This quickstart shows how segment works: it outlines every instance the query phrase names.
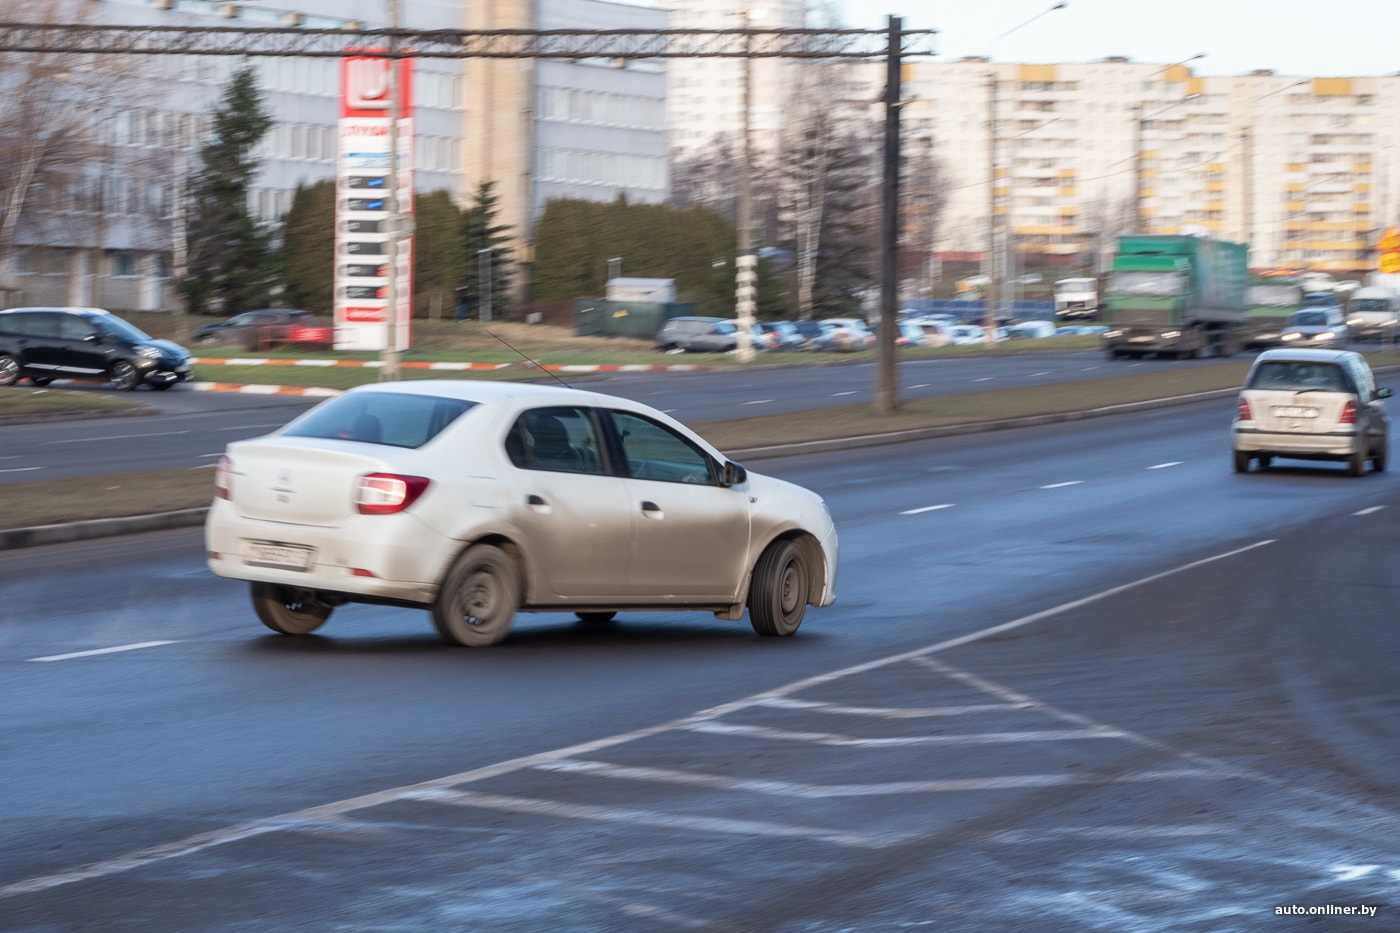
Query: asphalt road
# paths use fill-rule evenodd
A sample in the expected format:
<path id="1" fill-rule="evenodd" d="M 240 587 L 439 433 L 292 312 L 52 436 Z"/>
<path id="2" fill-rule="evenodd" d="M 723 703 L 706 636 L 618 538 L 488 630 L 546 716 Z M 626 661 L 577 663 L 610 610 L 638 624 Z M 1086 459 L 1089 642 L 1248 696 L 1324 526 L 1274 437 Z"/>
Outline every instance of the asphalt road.
<path id="1" fill-rule="evenodd" d="M 151 407 L 151 415 L 3 425 L 4 448 L 0 449 L 0 483 L 172 468 L 212 466 L 228 441 L 268 433 L 320 399 L 195 391 L 184 385 L 163 392 L 140 392 L 133 396 Z M 876 378 L 873 363 L 826 365 L 677 373 L 609 373 L 577 378 L 577 386 L 640 400 L 689 424 L 754 415 L 770 415 L 834 405 L 870 403 Z M 900 398 L 982 391 L 991 388 L 1024 387 L 1171 367 L 1206 365 L 1208 361 L 1104 361 L 1100 353 L 1082 352 L 1003 357 L 900 362 Z M 109 390 L 89 385 L 75 390 L 100 394 Z"/>
<path id="2" fill-rule="evenodd" d="M 174 532 L 0 554 L 0 826 L 0 929 L 7 931 L 485 930 L 998 931 L 1400 930 L 1400 636 L 1395 628 L 1394 519 L 1400 480 L 1394 472 L 1349 479 L 1338 465 L 1305 463 L 1237 476 L 1228 467 L 1228 399 L 1139 415 L 766 462 L 762 466 L 825 495 L 843 536 L 838 605 L 812 613 L 795 639 L 758 640 L 744 624 L 685 614 L 636 614 L 594 631 L 555 614 L 523 617 L 504 645 L 476 652 L 439 643 L 424 612 L 364 606 L 342 608 L 319 634 L 299 640 L 263 632 L 239 586 L 204 571 L 197 532 Z M 1279 914 L 1294 909 L 1380 908 L 1377 918 Z"/>

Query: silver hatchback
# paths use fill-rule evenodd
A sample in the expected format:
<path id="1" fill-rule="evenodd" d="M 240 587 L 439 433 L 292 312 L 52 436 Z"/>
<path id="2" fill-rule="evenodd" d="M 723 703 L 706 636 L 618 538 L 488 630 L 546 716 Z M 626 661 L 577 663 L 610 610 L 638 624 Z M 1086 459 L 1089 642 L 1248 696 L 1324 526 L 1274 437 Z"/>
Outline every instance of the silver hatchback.
<path id="1" fill-rule="evenodd" d="M 1232 429 L 1233 464 L 1236 472 L 1247 472 L 1252 460 L 1267 468 L 1275 457 L 1345 462 L 1351 475 L 1361 476 L 1369 459 L 1377 472 L 1387 468 L 1389 419 L 1383 400 L 1391 396 L 1391 389 L 1376 386 L 1374 376 L 1365 359 L 1357 352 L 1338 350 L 1277 349 L 1262 352 L 1253 365 L 1242 388 Z"/>

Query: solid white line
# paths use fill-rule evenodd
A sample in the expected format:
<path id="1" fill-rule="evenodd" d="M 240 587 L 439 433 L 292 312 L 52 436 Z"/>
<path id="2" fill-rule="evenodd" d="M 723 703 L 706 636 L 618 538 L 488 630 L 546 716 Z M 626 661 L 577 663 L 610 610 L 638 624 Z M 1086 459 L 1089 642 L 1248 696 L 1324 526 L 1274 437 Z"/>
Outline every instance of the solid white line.
<path id="1" fill-rule="evenodd" d="M 1374 506 L 1354 512 L 1353 515 L 1358 516 L 1363 516 L 1375 513 L 1384 509 L 1384 506 Z"/>
<path id="2" fill-rule="evenodd" d="M 953 504 L 940 504 L 936 505 L 902 511 L 898 514 L 905 515 L 912 515 L 932 511 L 950 508 L 953 507 Z"/>
<path id="3" fill-rule="evenodd" d="M 1068 481 L 1059 483 L 1044 485 L 1039 488 L 1043 489 L 1054 489 L 1068 487 L 1082 484 L 1083 481 Z"/>
<path id="4" fill-rule="evenodd" d="M 1016 844 L 1060 838 L 1093 839 L 1190 838 L 1195 837 L 1240 833 L 1241 827 L 1222 824 L 1199 824 L 1194 825 L 1160 826 L 1096 826 L 1059 828 L 1039 831 L 1031 830 L 1015 830 L 1000 832 L 987 837 L 991 842 Z"/>
<path id="5" fill-rule="evenodd" d="M 40 467 L 21 467 L 19 468 L 10 468 L 0 469 L 0 473 L 13 473 L 33 471 L 44 469 Z"/>
<path id="6" fill-rule="evenodd" d="M 1218 772 L 1197 768 L 1169 769 L 1100 777 L 1092 774 L 1037 774 L 856 784 L 816 785 L 796 782 L 735 778 L 730 776 L 645 767 L 619 765 L 600 761 L 573 759 L 561 759 L 534 764 L 534 770 L 626 780 L 712 788 L 808 799 L 842 798 L 899 794 L 922 794 L 1007 789 L 1042 788 L 1081 785 L 1103 786 L 1196 778 L 1219 780 Z"/>
<path id="7" fill-rule="evenodd" d="M 35 662 L 48 662 L 65 660 L 109 654 L 166 645 L 175 643 L 174 641 L 165 640 L 161 641 L 153 641 L 65 654 L 32 658 L 27 660 Z"/>
<path id="8" fill-rule="evenodd" d="M 190 855 L 210 848 L 298 826 L 338 819 L 349 813 L 402 800 L 410 795 L 435 789 L 445 789 L 519 772 L 540 762 L 593 753 L 681 729 L 758 705 L 771 698 L 784 697 L 862 673 L 913 661 L 1061 615 L 1159 581 L 1275 543 L 1275 539 L 1267 539 L 1234 550 L 1193 561 L 1030 614 L 917 649 L 879 658 L 799 680 L 763 693 L 721 704 L 676 720 L 505 761 L 411 785 L 397 787 L 337 801 L 256 822 L 225 827 L 58 872 L 37 876 L 0 886 L 0 899 L 49 890 L 81 881 L 107 877 L 167 859 Z"/>
<path id="9" fill-rule="evenodd" d="M 710 734 L 738 735 L 769 739 L 808 742 L 815 744 L 842 747 L 900 747 L 926 745 L 969 745 L 1006 744 L 1035 741 L 1058 741 L 1125 737 L 1124 733 L 1112 728 L 1100 726 L 1070 730 L 1026 730 L 1015 732 L 876 738 L 866 738 L 828 733 L 805 732 L 757 726 L 706 721 L 689 725 L 686 730 Z"/>
<path id="10" fill-rule="evenodd" d="M 838 705 L 824 702 L 803 700 L 791 697 L 772 697 L 755 704 L 763 707 L 815 711 L 831 714 L 864 716 L 894 719 L 907 719 L 964 715 L 978 713 L 1023 711 L 1036 708 L 1033 702 L 1021 702 L 940 707 L 881 708 Z"/>
<path id="11" fill-rule="evenodd" d="M 1183 462 L 1179 461 L 1173 461 L 1171 462 L 1166 462 L 1150 466 L 1146 469 L 1153 470 L 1163 469 L 1173 467 L 1178 465 L 1182 465 Z"/>
<path id="12" fill-rule="evenodd" d="M 902 837 L 853 834 L 820 827 L 782 824 L 741 819 L 694 817 L 647 810 L 580 804 L 466 791 L 424 790 L 405 798 L 457 805 L 578 819 L 690 829 L 711 832 L 780 837 L 804 837 L 841 845 L 866 848 L 881 848 L 907 841 Z"/>

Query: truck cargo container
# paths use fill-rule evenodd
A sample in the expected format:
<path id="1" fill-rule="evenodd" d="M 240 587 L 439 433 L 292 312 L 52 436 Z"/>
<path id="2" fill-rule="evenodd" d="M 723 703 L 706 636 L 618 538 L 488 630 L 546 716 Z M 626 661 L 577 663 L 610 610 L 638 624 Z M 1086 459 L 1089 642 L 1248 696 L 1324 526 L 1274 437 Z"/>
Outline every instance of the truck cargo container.
<path id="1" fill-rule="evenodd" d="M 1102 314 L 1109 329 L 1104 335 L 1104 346 L 1109 359 L 1155 355 L 1160 357 L 1191 358 L 1201 355 L 1228 357 L 1242 349 L 1247 332 L 1246 288 L 1248 279 L 1248 250 L 1246 245 L 1190 235 L 1134 235 L 1120 237 L 1105 291 Z"/>

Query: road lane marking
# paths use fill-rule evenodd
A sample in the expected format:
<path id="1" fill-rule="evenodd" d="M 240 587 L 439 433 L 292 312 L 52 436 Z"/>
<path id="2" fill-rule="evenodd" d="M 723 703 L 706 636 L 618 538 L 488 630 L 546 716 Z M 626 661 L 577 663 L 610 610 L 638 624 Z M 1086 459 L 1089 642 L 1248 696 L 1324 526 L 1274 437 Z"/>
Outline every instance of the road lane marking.
<path id="1" fill-rule="evenodd" d="M 1353 515 L 1358 516 L 1364 516 L 1378 512 L 1384 509 L 1384 506 L 1373 506 L 1354 512 Z"/>
<path id="2" fill-rule="evenodd" d="M 763 399 L 747 401 L 743 402 L 744 405 L 757 405 L 773 403 L 775 399 L 768 398 L 770 399 Z"/>
<path id="3" fill-rule="evenodd" d="M 1242 827 L 1223 824 L 1191 824 L 1187 825 L 1147 826 L 1134 826 L 1130 825 L 1067 827 L 1042 830 L 1014 830 L 999 832 L 987 837 L 988 841 L 997 843 L 1020 844 L 1047 841 L 1064 838 L 1102 840 L 1132 840 L 1150 838 L 1189 838 L 1222 835 L 1237 834 L 1242 831 Z"/>
<path id="4" fill-rule="evenodd" d="M 687 816 L 649 810 L 581 804 L 467 791 L 435 789 L 404 795 L 408 799 L 463 806 L 595 821 L 612 822 L 754 836 L 809 838 L 850 847 L 883 848 L 910 841 L 909 837 L 868 835 L 843 832 L 827 828 L 728 818 Z"/>
<path id="5" fill-rule="evenodd" d="M 26 659 L 33 662 L 51 662 L 123 652 L 161 646 L 176 643 L 169 640 L 162 640 L 131 644 L 106 648 Z"/>
<path id="6" fill-rule="evenodd" d="M 0 886 L 0 899 L 40 892 L 88 880 L 104 878 L 189 854 L 314 822 L 337 820 L 347 814 L 402 800 L 415 793 L 455 787 L 521 771 L 541 762 L 584 755 L 650 738 L 754 707 L 771 698 L 788 696 L 852 676 L 923 659 L 942 652 L 1069 613 L 1171 577 L 1236 557 L 1275 543 L 1277 539 L 1265 539 L 1249 545 L 1192 561 L 998 624 L 921 647 L 812 676 L 760 693 L 701 710 L 682 718 L 557 749 L 511 759 L 416 784 L 391 788 L 249 823 L 237 824 L 44 875 L 39 875 Z M 1162 743 L 1153 744 L 1181 757 L 1215 766 L 1220 774 L 1230 773 L 1223 765 L 1175 751 Z M 1242 776 L 1283 786 L 1268 777 L 1243 769 L 1231 769 Z"/>
<path id="7" fill-rule="evenodd" d="M 139 434 L 128 434 L 86 438 L 73 438 L 50 440 L 43 443 L 50 445 L 89 443 L 96 441 L 102 441 L 188 435 L 193 432 L 189 430 L 174 431 Z"/>
<path id="8" fill-rule="evenodd" d="M 918 384 L 908 387 L 911 389 L 919 389 L 924 388 L 931 387 L 932 384 Z"/>
<path id="9" fill-rule="evenodd" d="M 987 376 L 982 377 L 972 380 L 975 382 L 981 382 L 992 381 L 993 377 Z"/>
<path id="10" fill-rule="evenodd" d="M 1068 481 L 1057 483 L 1040 486 L 1041 489 L 1055 489 L 1073 486 L 1082 484 L 1084 481 Z"/>
<path id="11" fill-rule="evenodd" d="M 903 511 L 898 514 L 903 515 L 912 515 L 932 511 L 950 508 L 953 507 L 953 504 L 941 504 L 937 505 L 922 507 Z"/>
<path id="12" fill-rule="evenodd" d="M 829 397 L 839 397 L 855 395 L 857 391 L 851 390 L 853 391 L 846 391 L 834 393 Z"/>
<path id="13" fill-rule="evenodd" d="M 43 469 L 44 468 L 35 466 L 33 467 L 28 467 L 8 468 L 0 469 L 0 473 L 13 473 L 35 471 Z"/>
<path id="14" fill-rule="evenodd" d="M 1203 768 L 1162 769 L 1121 775 L 1096 776 L 1092 774 L 1038 774 L 857 784 L 817 785 L 776 780 L 761 780 L 641 766 L 627 766 L 592 760 L 561 759 L 534 764 L 533 770 L 599 777 L 757 793 L 808 799 L 844 798 L 898 794 L 923 794 L 1008 789 L 1033 789 L 1069 786 L 1131 784 L 1194 778 L 1219 780 L 1219 773 Z"/>
<path id="15" fill-rule="evenodd" d="M 1156 470 L 1168 468 L 1180 465 L 1184 462 L 1178 461 L 1171 461 L 1149 466 L 1147 470 Z"/>
<path id="16" fill-rule="evenodd" d="M 1015 712 L 1035 708 L 1035 704 L 1027 702 L 986 704 L 940 707 L 925 707 L 885 708 L 848 706 L 816 701 L 811 701 L 788 697 L 773 697 L 754 705 L 773 708 L 817 711 L 830 714 L 863 716 L 894 719 L 925 718 L 997 712 Z"/>
<path id="17" fill-rule="evenodd" d="M 1036 741 L 1058 741 L 1111 738 L 1125 738 L 1126 734 L 1110 727 L 1097 725 L 1089 728 L 1068 730 L 1027 730 L 1012 732 L 870 738 L 829 733 L 805 732 L 767 727 L 706 721 L 692 724 L 685 730 L 709 734 L 734 735 L 769 739 L 806 742 L 814 744 L 842 747 L 866 747 L 877 748 L 931 745 L 972 745 L 1005 744 Z"/>

